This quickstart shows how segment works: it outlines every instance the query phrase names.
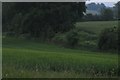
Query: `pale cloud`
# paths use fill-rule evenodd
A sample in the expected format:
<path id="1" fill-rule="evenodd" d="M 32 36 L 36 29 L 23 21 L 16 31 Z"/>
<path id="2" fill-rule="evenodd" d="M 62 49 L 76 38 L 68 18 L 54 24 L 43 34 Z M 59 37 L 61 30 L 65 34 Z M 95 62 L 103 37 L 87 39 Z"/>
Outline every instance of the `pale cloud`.
<path id="1" fill-rule="evenodd" d="M 87 0 L 86 3 L 87 4 L 94 2 L 95 3 L 103 3 L 108 7 L 113 7 L 115 4 L 116 3 L 119 1 L 120 1 L 120 0 Z"/>
<path id="2" fill-rule="evenodd" d="M 120 0 L 89 0 L 85 1 L 88 3 L 95 2 L 111 2 L 115 3 L 119 1 L 120 1 Z"/>

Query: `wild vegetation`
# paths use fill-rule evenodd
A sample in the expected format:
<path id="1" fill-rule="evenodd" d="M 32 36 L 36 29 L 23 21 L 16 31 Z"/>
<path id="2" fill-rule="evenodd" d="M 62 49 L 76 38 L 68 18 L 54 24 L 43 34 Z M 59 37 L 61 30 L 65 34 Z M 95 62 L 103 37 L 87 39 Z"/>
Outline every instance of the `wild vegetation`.
<path id="1" fill-rule="evenodd" d="M 72 77 L 70 78 L 77 77 L 117 77 L 118 69 L 118 56 L 116 53 L 112 52 L 113 53 L 107 52 L 95 52 L 87 50 L 73 49 L 63 47 L 55 44 L 43 42 L 41 42 L 38 40 L 28 40 L 21 38 L 18 39 L 14 37 L 9 37 L 3 36 L 3 62 L 4 60 L 3 67 L 3 77 Z M 95 33 L 98 28 L 91 33 Z M 86 36 L 82 37 L 85 39 Z M 88 23 L 91 24 L 91 22 Z M 99 27 L 100 29 L 102 28 L 100 27 Z M 92 44 L 91 48 L 93 46 Z M 85 23 L 80 23 L 83 24 Z M 86 28 L 87 30 L 87 25 Z M 104 30 L 104 25 L 103 28 Z"/>
<path id="2" fill-rule="evenodd" d="M 73 78 L 84 77 L 117 77 L 118 75 L 119 70 L 118 61 L 118 56 L 116 52 L 117 48 L 116 45 L 119 40 L 117 35 L 120 31 L 117 26 L 117 21 L 103 21 L 85 22 L 81 22 L 83 14 L 84 11 L 85 13 L 85 4 L 84 2 L 76 3 L 49 3 L 45 2 L 47 3 L 3 3 L 3 37 L 2 35 L 3 41 L 2 49 L 3 55 L 3 77 L 6 78 L 12 78 L 16 77 L 17 78 L 21 77 L 23 78 L 32 77 L 36 78 L 43 77 L 43 78 L 47 77 L 53 77 L 51 78 L 60 77 L 69 77 Z"/>
<path id="3" fill-rule="evenodd" d="M 50 44 L 42 43 L 40 43 L 36 41 L 25 40 L 21 39 L 11 38 L 5 37 L 7 38 L 3 38 L 3 77 L 8 78 L 12 78 L 17 77 L 15 78 L 22 77 L 26 78 L 31 77 L 54 77 L 72 77 L 70 78 L 79 77 L 117 77 L 118 62 L 118 58 L 117 54 L 109 53 L 94 52 L 86 51 L 75 49 L 69 49 L 54 45 Z"/>
<path id="4" fill-rule="evenodd" d="M 69 31 L 69 30 L 74 28 L 74 23 L 83 16 L 83 12 L 85 11 L 85 2 L 75 3 L 63 3 L 65 2 L 57 3 L 48 3 L 50 2 L 42 3 L 26 3 L 22 2 L 24 3 L 3 3 L 3 32 L 8 32 L 15 36 L 26 35 L 30 38 L 40 38 L 42 40 L 51 40 L 51 39 L 55 34 L 59 32 L 63 33 Z"/>
<path id="5" fill-rule="evenodd" d="M 120 13 L 119 6 L 120 8 L 120 1 L 117 3 L 113 5 L 115 6 L 111 7 L 108 7 L 103 4 L 104 3 L 98 4 L 100 3 L 93 3 L 95 2 L 86 5 L 87 9 L 86 7 L 86 14 L 83 19 L 85 21 L 107 21 L 105 20 L 110 21 L 111 21 L 120 19 L 119 15 Z"/>

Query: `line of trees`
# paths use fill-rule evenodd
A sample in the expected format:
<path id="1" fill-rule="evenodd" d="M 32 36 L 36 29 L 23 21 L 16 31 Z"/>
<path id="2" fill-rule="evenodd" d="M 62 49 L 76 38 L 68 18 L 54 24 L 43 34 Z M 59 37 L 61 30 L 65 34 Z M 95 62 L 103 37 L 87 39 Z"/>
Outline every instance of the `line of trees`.
<path id="1" fill-rule="evenodd" d="M 5 3 L 7 2 L 3 3 L 3 12 L 2 16 L 3 26 L 3 33 L 6 33 L 7 35 L 11 35 L 19 37 L 21 36 L 27 38 L 32 38 L 37 39 L 50 41 L 51 40 L 57 35 L 55 34 L 64 34 L 65 36 L 66 42 L 68 46 L 75 47 L 79 42 L 79 37 L 82 37 L 80 31 L 76 30 L 74 24 L 82 18 L 83 14 L 84 11 L 85 13 L 85 3 L 83 2 L 75 3 L 77 2 L 71 3 L 66 3 L 62 2 L 58 3 L 47 2 L 33 3 L 24 3 L 26 2 L 18 3 L 13 2 L 11 3 Z M 118 36 L 120 35 L 116 35 L 120 32 L 120 30 L 117 31 L 117 29 L 111 28 L 110 29 L 106 29 L 100 34 L 99 39 L 98 46 L 100 50 L 115 49 L 117 49 L 118 40 Z M 94 19 L 92 15 L 88 15 L 88 18 L 92 19 L 97 20 L 100 18 L 101 18 L 104 20 L 110 20 L 114 17 L 110 17 L 114 15 L 113 14 L 109 8 L 105 9 L 103 9 L 102 14 L 102 16 L 94 15 Z M 117 4 L 116 4 L 117 6 L 119 5 Z M 87 35 L 90 36 L 90 35 L 91 34 Z M 57 36 L 58 38 L 59 36 L 59 35 Z M 87 34 L 89 33 L 84 33 Z M 60 38 L 61 40 L 61 37 Z M 88 45 L 88 42 L 87 43 Z"/>
<path id="2" fill-rule="evenodd" d="M 94 15 L 91 13 L 85 15 L 84 18 L 85 21 L 106 21 L 115 20 L 113 10 L 110 8 L 103 8 L 105 9 L 101 9 L 101 11 L 99 15 L 98 14 L 94 14 Z"/>
<path id="3" fill-rule="evenodd" d="M 71 3 L 71 2 L 66 3 L 62 2 L 57 3 L 53 2 L 49 2 L 29 3 L 24 2 L 18 3 L 13 2 L 9 3 L 5 2 L 4 4 L 3 2 L 3 32 L 8 32 L 13 34 L 17 36 L 22 35 L 20 34 L 25 34 L 30 37 L 39 38 L 45 40 L 47 39 L 51 39 L 55 34 L 59 32 L 63 33 L 70 30 L 70 29 L 74 28 L 74 23 L 83 16 L 83 12 L 85 11 L 85 2 L 78 2 L 80 3 L 75 2 Z"/>
<path id="4" fill-rule="evenodd" d="M 118 37 L 119 37 L 118 34 L 120 32 L 116 26 L 112 27 L 114 28 L 107 28 L 102 31 L 99 37 L 98 46 L 100 50 L 118 50 L 119 45 L 118 44 L 118 40 L 119 42 Z"/>
<path id="5" fill-rule="evenodd" d="M 95 14 L 90 13 L 84 16 L 84 20 L 87 21 L 105 21 L 116 20 L 120 19 L 119 13 L 120 15 L 120 9 L 119 11 L 120 7 L 120 1 L 117 3 L 116 3 L 114 7 L 111 8 L 107 7 L 109 8 L 106 7 L 102 8 L 99 10 L 100 14 L 93 15 Z"/>
<path id="6" fill-rule="evenodd" d="M 120 0 L 119 2 L 115 4 L 114 8 L 114 12 L 115 18 L 120 19 Z"/>

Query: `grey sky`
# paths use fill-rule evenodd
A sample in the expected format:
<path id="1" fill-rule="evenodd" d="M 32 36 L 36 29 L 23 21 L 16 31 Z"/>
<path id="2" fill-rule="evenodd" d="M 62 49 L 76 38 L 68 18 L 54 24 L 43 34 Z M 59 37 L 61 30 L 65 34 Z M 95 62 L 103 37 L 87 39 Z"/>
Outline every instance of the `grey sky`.
<path id="1" fill-rule="evenodd" d="M 94 2 L 97 3 L 103 3 L 108 7 L 113 7 L 115 3 L 119 2 L 117 1 L 120 1 L 120 0 L 87 0 L 86 3 L 87 4 Z"/>

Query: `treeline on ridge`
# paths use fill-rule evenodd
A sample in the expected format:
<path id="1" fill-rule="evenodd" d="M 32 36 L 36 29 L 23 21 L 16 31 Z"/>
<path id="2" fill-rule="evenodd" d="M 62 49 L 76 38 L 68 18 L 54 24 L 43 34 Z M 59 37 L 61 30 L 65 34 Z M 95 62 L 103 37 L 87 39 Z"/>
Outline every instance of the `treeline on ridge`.
<path id="1" fill-rule="evenodd" d="M 13 2 L 9 3 L 5 2 L 4 4 L 3 2 L 3 9 L 2 13 L 3 19 L 2 18 L 3 24 L 3 34 L 10 36 L 19 37 L 30 39 L 38 39 L 43 41 L 52 42 L 56 44 L 61 44 L 62 46 L 66 46 L 71 48 L 75 48 L 79 46 L 87 47 L 89 49 L 92 47 L 94 47 L 101 50 L 118 49 L 118 36 L 120 35 L 116 35 L 120 32 L 120 30 L 117 30 L 117 27 L 107 29 L 103 30 L 99 36 L 97 36 L 93 33 L 80 30 L 82 29 L 78 29 L 75 27 L 75 23 L 82 20 L 83 15 L 83 11 L 84 13 L 86 9 L 85 4 L 85 2 L 81 2 L 77 3 L 78 2 L 70 3 L 71 2 L 66 3 L 62 2 L 58 3 L 47 2 L 31 3 L 20 2 L 22 3 Z"/>

